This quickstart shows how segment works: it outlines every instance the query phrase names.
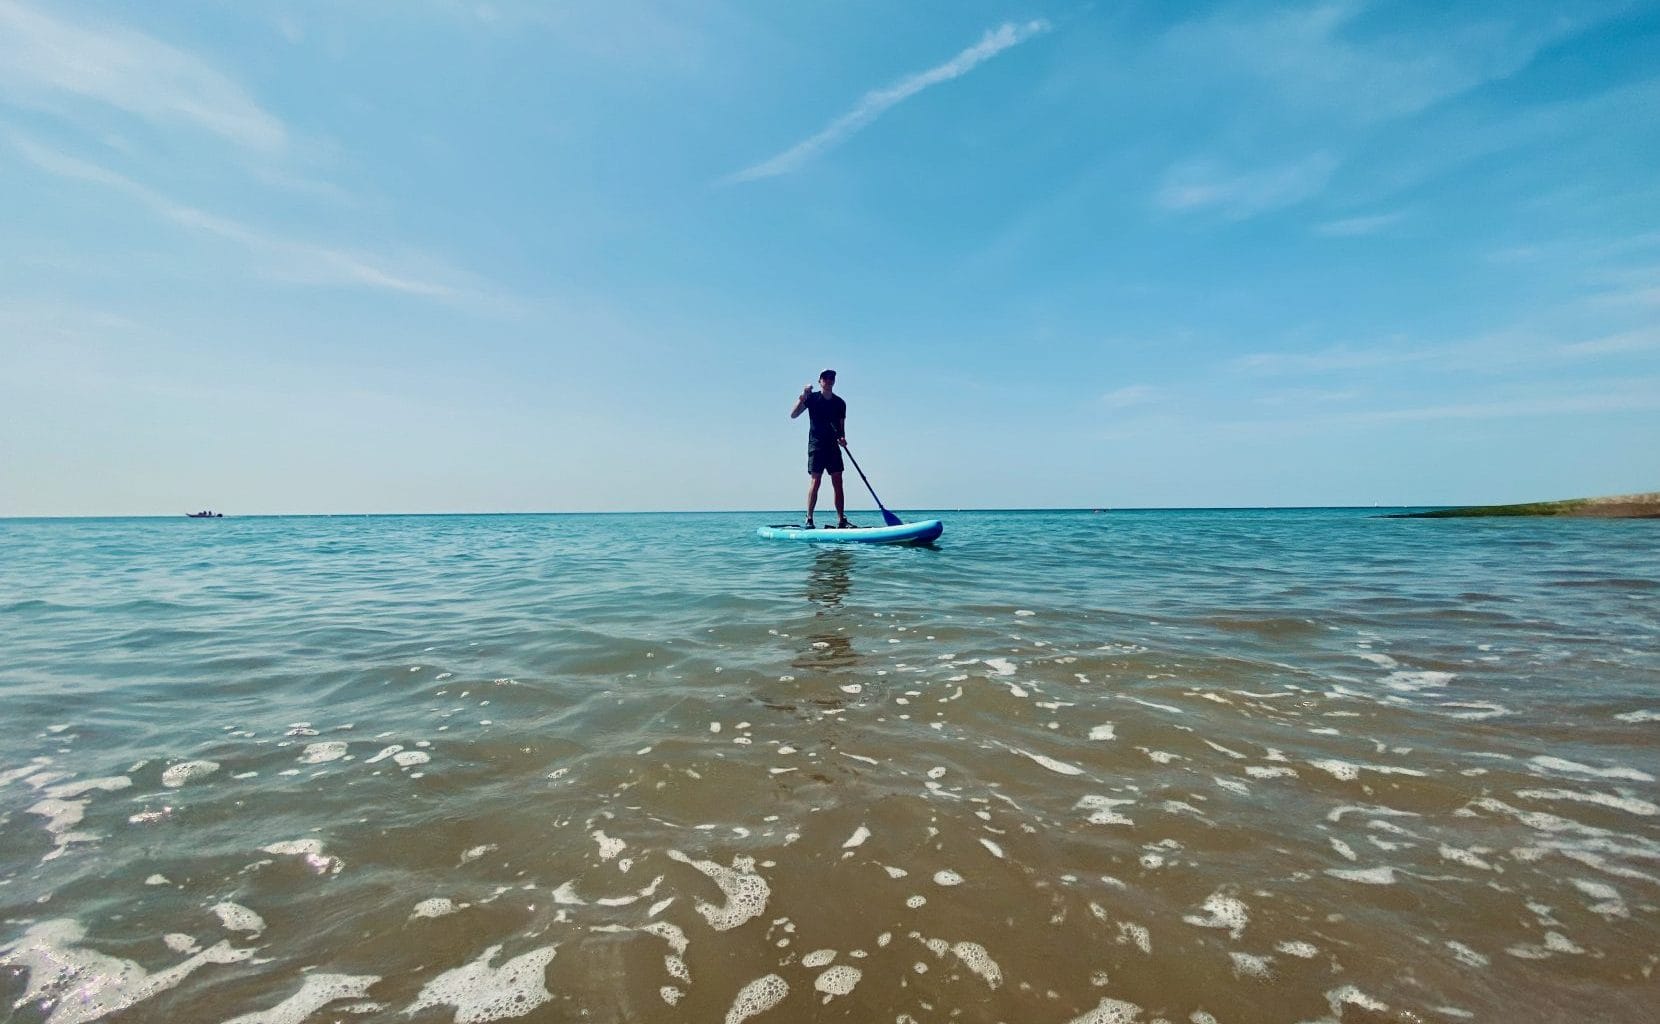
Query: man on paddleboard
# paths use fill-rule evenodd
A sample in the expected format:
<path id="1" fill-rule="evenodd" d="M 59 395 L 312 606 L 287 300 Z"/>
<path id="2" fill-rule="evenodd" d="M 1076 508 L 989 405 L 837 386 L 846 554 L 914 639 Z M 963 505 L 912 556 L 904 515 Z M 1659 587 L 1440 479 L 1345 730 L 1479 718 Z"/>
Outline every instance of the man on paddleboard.
<path id="1" fill-rule="evenodd" d="M 822 475 L 827 471 L 831 478 L 839 529 L 853 526 L 845 517 L 845 502 L 842 478 L 844 468 L 840 448 L 846 445 L 845 431 L 846 405 L 844 400 L 834 394 L 836 370 L 826 369 L 818 377 L 819 391 L 815 393 L 811 384 L 803 388 L 790 413 L 792 419 L 799 417 L 804 411 L 809 414 L 808 461 L 809 484 L 808 488 L 805 527 L 811 530 Z"/>

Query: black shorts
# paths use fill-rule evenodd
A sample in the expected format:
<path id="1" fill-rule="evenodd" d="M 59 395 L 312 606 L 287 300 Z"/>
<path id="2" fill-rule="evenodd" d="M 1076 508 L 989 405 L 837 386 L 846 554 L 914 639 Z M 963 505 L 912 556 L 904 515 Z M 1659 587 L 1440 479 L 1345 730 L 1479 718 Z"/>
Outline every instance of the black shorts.
<path id="1" fill-rule="evenodd" d="M 809 475 L 814 475 L 821 472 L 840 473 L 844 471 L 844 466 L 839 445 L 832 441 L 809 445 L 807 462 Z"/>

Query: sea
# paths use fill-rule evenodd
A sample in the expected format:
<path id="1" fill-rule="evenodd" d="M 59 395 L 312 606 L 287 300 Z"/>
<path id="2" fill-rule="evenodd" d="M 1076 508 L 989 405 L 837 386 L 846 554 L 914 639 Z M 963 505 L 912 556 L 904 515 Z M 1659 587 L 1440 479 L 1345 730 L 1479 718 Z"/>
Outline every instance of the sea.
<path id="1" fill-rule="evenodd" d="M 930 548 L 819 546 L 756 538 L 780 513 L 0 520 L 0 1019 L 11 1022 L 812 1022 L 1076 1024 L 1543 1021 L 1654 1022 L 1660 1005 L 1660 521 L 1390 519 L 1374 508 L 1204 511 L 905 511 L 947 523 Z"/>

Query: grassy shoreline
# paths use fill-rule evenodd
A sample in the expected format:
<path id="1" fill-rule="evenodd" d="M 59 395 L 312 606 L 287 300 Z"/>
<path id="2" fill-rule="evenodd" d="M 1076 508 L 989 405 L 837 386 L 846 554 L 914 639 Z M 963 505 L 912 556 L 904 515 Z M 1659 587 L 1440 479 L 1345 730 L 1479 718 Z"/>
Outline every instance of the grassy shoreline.
<path id="1" fill-rule="evenodd" d="M 1503 505 L 1460 507 L 1429 511 L 1393 514 L 1387 518 L 1456 518 L 1501 517 L 1636 518 L 1660 518 L 1660 491 L 1634 494 Z"/>

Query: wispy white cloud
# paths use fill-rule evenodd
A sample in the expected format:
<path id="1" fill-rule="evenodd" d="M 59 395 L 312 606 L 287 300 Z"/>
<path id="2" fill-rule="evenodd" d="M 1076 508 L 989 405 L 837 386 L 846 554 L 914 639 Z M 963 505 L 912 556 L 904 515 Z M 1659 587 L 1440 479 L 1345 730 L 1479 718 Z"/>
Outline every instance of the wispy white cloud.
<path id="1" fill-rule="evenodd" d="M 1290 406 L 1303 407 L 1351 402 L 1361 396 L 1361 392 L 1355 388 L 1342 389 L 1310 388 L 1286 388 L 1257 395 L 1253 400 L 1258 404 L 1276 407 Z"/>
<path id="2" fill-rule="evenodd" d="M 770 158 L 737 172 L 725 179 L 725 183 L 736 183 L 777 176 L 793 172 L 821 153 L 838 145 L 893 107 L 928 88 L 963 76 L 985 61 L 1049 29 L 1049 22 L 1040 19 L 1019 24 L 1007 23 L 985 33 L 981 40 L 940 65 L 910 75 L 887 87 L 867 92 L 852 108 L 815 134 Z"/>
<path id="3" fill-rule="evenodd" d="M 1122 387 L 1101 395 L 1101 404 L 1110 409 L 1120 409 L 1149 404 L 1159 399 L 1162 393 L 1158 388 L 1144 384 L 1136 384 Z"/>
<path id="4" fill-rule="evenodd" d="M 1327 152 L 1318 152 L 1295 162 L 1244 172 L 1232 172 L 1209 160 L 1188 161 L 1171 167 L 1154 197 L 1157 205 L 1167 210 L 1185 213 L 1215 208 L 1231 219 L 1244 219 L 1275 209 L 1297 204 L 1311 197 L 1324 188 L 1338 164 L 1337 159 Z"/>
<path id="5" fill-rule="evenodd" d="M 1660 329 L 1649 328 L 1626 332 L 1568 344 L 1561 347 L 1560 352 L 1568 357 L 1591 357 L 1614 354 L 1624 354 L 1656 350 L 1660 350 Z"/>
<path id="6" fill-rule="evenodd" d="M 284 150 L 289 139 L 284 124 L 252 99 L 243 88 L 201 58 L 142 33 L 120 27 L 66 19 L 14 0 L 0 0 L 0 94 L 19 105 L 56 108 L 68 100 L 90 101 L 119 109 L 153 122 L 186 125 L 220 137 L 247 149 L 268 153 Z"/>
<path id="7" fill-rule="evenodd" d="M 1569 394 L 1454 403 L 1366 411 L 1333 418 L 1340 422 L 1361 423 L 1446 420 L 1451 419 L 1474 420 L 1521 418 L 1557 415 L 1609 413 L 1660 409 L 1660 382 L 1649 380 L 1645 389 L 1624 387 Z"/>
<path id="8" fill-rule="evenodd" d="M 1354 22 L 1371 6 L 1358 0 L 1270 9 L 1230 7 L 1213 16 L 1183 24 L 1172 31 L 1166 44 L 1182 63 L 1266 84 L 1281 100 L 1303 110 L 1335 112 L 1347 120 L 1372 121 L 1412 114 L 1485 83 L 1515 73 L 1548 43 L 1618 9 L 1616 4 L 1586 3 L 1569 17 L 1554 9 L 1538 19 L 1519 16 L 1501 22 L 1462 18 L 1407 37 L 1351 30 Z"/>
<path id="9" fill-rule="evenodd" d="M 275 278 L 295 283 L 366 288 L 464 304 L 487 298 L 480 289 L 400 266 L 383 257 L 275 235 L 173 199 L 137 181 L 89 161 L 70 156 L 15 134 L 5 140 L 30 163 L 55 176 L 99 185 L 127 195 L 163 219 L 195 232 L 227 240 L 268 261 L 268 272 Z"/>
<path id="10" fill-rule="evenodd" d="M 1403 218 L 1403 213 L 1396 211 L 1381 214 L 1344 218 L 1322 222 L 1313 228 L 1313 233 L 1327 237 L 1353 237 L 1371 235 L 1400 222 Z"/>

